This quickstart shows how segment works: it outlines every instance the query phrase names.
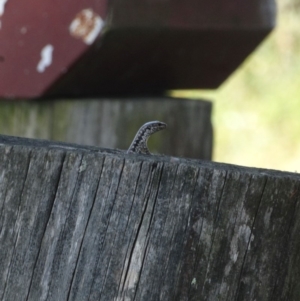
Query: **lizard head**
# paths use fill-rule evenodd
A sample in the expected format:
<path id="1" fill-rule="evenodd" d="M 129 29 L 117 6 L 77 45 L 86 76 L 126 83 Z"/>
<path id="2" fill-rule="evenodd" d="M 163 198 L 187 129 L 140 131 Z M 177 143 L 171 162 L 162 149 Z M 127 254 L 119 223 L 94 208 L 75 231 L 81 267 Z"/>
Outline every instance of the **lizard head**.
<path id="1" fill-rule="evenodd" d="M 153 121 L 145 123 L 142 127 L 150 135 L 161 130 L 165 129 L 167 126 L 167 124 L 163 122 L 159 121 Z"/>

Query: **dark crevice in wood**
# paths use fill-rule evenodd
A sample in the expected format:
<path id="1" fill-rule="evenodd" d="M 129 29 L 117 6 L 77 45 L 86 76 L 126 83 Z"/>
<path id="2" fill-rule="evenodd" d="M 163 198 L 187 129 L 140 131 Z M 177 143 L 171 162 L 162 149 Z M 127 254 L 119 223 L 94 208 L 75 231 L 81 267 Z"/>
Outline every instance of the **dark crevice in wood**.
<path id="1" fill-rule="evenodd" d="M 208 270 L 210 266 L 211 262 L 211 254 L 214 243 L 215 235 L 216 235 L 217 221 L 219 215 L 220 205 L 222 201 L 226 184 L 227 179 L 228 175 L 228 172 L 226 171 L 223 182 L 223 187 L 222 185 L 220 196 L 218 201 L 217 206 L 216 212 L 213 224 L 213 228 L 212 235 L 210 250 L 209 250 L 207 263 L 206 267 L 206 271 L 204 279 L 207 279 Z M 202 295 L 205 288 L 205 282 L 204 280 L 202 290 Z"/>
<path id="2" fill-rule="evenodd" d="M 146 259 L 148 253 L 148 249 L 149 245 L 150 237 L 146 237 L 145 246 L 142 259 L 141 268 L 141 272 L 140 272 L 141 274 L 144 268 L 145 259 Z M 137 300 L 136 298 L 139 287 L 140 282 L 141 278 L 142 277 L 138 277 L 138 280 L 136 284 L 136 289 L 134 293 L 133 299 L 131 300 L 135 301 Z"/>
<path id="3" fill-rule="evenodd" d="M 113 201 L 108 207 L 109 212 L 108 210 L 106 217 L 107 221 L 103 232 L 103 236 L 101 240 L 101 247 L 99 250 L 97 259 L 95 260 L 95 264 L 96 268 L 93 273 L 94 275 L 93 279 L 92 279 L 88 296 L 88 300 L 90 300 L 91 296 L 91 291 L 95 284 L 96 274 L 95 274 L 99 265 L 100 258 L 103 251 L 104 246 L 106 239 L 107 233 L 109 226 L 111 217 L 116 200 L 115 196 L 116 196 L 119 184 L 121 179 L 122 173 L 124 166 L 124 161 L 123 159 L 121 165 L 121 170 L 116 187 L 114 187 L 113 182 L 114 178 L 113 175 L 112 175 L 112 179 L 110 182 L 108 190 L 107 188 L 107 193 L 103 201 L 106 200 L 110 197 L 112 189 L 115 189 L 114 194 Z M 110 163 L 110 169 L 113 170 L 115 169 L 116 160 L 114 159 L 109 159 Z M 103 162 L 103 166 L 107 165 L 106 161 L 108 161 L 106 157 L 105 157 Z M 105 214 L 105 209 L 102 210 L 104 210 L 103 214 Z M 108 263 L 107 265 L 107 269 L 108 269 Z M 101 178 L 100 176 L 100 180 L 101 182 Z M 103 181 L 105 180 L 104 178 Z M 107 270 L 106 272 L 107 275 Z"/>
<path id="4" fill-rule="evenodd" d="M 107 164 L 106 161 L 108 161 L 106 157 L 105 156 L 102 162 L 101 174 L 100 174 L 98 183 L 98 187 L 96 190 L 94 202 L 94 203 L 93 207 L 95 204 L 95 200 L 97 199 L 99 191 L 98 190 L 102 179 L 103 173 L 103 169 L 106 164 Z M 93 277 L 94 280 L 96 276 L 95 271 L 98 266 L 100 258 L 100 254 L 102 250 L 99 250 L 99 251 L 95 259 L 95 264 L 92 271 L 90 271 L 93 275 L 92 279 Z M 103 243 L 104 243 L 107 231 L 108 226 L 108 222 L 106 225 L 106 227 L 103 232 L 103 236 L 101 240 L 101 247 L 103 247 Z M 108 199 L 110 190 L 111 188 L 112 182 L 110 182 L 110 186 L 107 190 L 107 193 L 103 199 L 103 202 Z M 94 284 L 93 280 L 89 288 L 88 294 L 87 294 L 89 297 L 90 298 L 92 288 Z M 101 210 L 101 215 L 99 216 L 99 220 L 101 220 L 102 215 L 105 214 L 105 206 L 103 209 L 103 213 Z M 113 169 L 113 164 L 111 160 L 110 165 L 111 163 L 111 169 Z M 109 218 L 108 216 L 109 219 L 112 211 L 112 207 L 111 210 L 109 212 Z M 70 297 L 69 295 L 68 300 L 71 300 Z M 87 222 L 87 226 L 88 228 L 88 224 Z"/>
<path id="5" fill-rule="evenodd" d="M 209 171 L 205 169 L 199 169 L 199 174 L 196 182 L 196 186 L 197 184 L 201 187 L 202 181 L 203 183 L 203 187 L 201 193 L 204 191 L 206 194 L 205 199 L 200 198 L 199 202 L 206 204 L 202 207 L 202 215 L 203 215 L 204 211 L 207 211 L 208 209 L 204 207 L 204 206 L 208 206 L 207 205 L 209 194 L 209 190 L 211 187 L 211 182 L 206 190 L 205 181 L 207 180 L 206 177 Z M 204 221 L 204 217 L 202 216 L 202 217 L 201 220 L 201 225 L 199 233 L 199 238 L 197 242 L 195 244 L 195 254 L 198 254 L 201 242 L 201 237 L 203 226 Z M 198 269 L 198 265 L 199 264 L 194 261 L 194 265 L 191 275 L 195 275 Z M 192 282 L 190 282 L 188 290 L 188 298 L 191 298 Z M 211 180 L 213 176 L 213 173 L 209 173 L 209 179 Z M 202 176 L 201 171 L 204 171 L 203 175 Z M 201 177 L 201 181 L 199 183 L 199 181 L 200 176 Z M 196 203 L 195 199 L 194 202 Z M 200 217 L 200 212 L 199 215 Z"/>
<path id="6" fill-rule="evenodd" d="M 120 277 L 116 294 L 119 296 L 126 294 L 125 287 L 125 286 L 130 268 L 134 250 L 139 233 L 139 230 L 141 226 L 142 220 L 142 218 L 139 222 L 139 224 L 137 228 L 137 232 L 135 232 L 135 228 L 134 226 L 132 230 L 130 230 L 129 225 L 131 218 L 134 218 L 132 211 L 135 204 L 135 201 L 137 194 L 138 187 L 142 170 L 143 170 L 143 163 L 140 163 L 136 166 L 138 166 L 138 174 L 135 180 L 134 189 L 133 194 L 131 198 L 130 207 L 126 224 L 124 232 L 124 236 L 126 236 L 127 229 L 128 230 L 130 234 L 131 232 L 128 242 L 126 250 L 124 257 L 124 261 L 120 275 Z M 129 203 L 129 200 L 126 201 Z M 134 164 L 137 162 L 133 162 Z"/>
<path id="7" fill-rule="evenodd" d="M 250 235 L 248 240 L 247 245 L 243 259 L 238 279 L 238 285 L 236 293 L 235 301 L 239 301 L 239 294 L 242 276 L 243 275 L 244 267 L 246 260 L 250 244 L 251 244 L 251 242 L 253 234 L 253 229 L 255 225 L 256 219 L 258 215 L 261 204 L 265 191 L 267 184 L 268 179 L 266 178 L 259 198 L 257 207 L 252 224 L 251 229 Z M 252 178 L 253 180 L 253 175 Z"/>
<path id="8" fill-rule="evenodd" d="M 172 208 L 174 208 L 174 203 L 172 203 L 173 199 L 170 200 L 168 196 L 166 199 L 166 196 L 171 195 L 174 188 L 175 183 L 176 175 L 178 171 L 179 165 L 173 166 L 168 165 L 164 164 L 163 167 L 161 174 L 160 181 L 160 186 L 158 190 L 157 191 L 156 199 L 158 198 L 160 194 L 164 194 L 162 196 L 161 205 L 167 200 L 169 201 L 167 208 L 168 207 L 164 221 L 162 223 L 162 229 L 160 230 L 160 234 L 165 232 L 166 231 L 167 231 L 165 227 L 169 218 L 170 210 Z M 162 179 L 164 175 L 164 178 L 168 176 L 170 172 L 169 169 L 171 169 L 172 175 L 169 176 L 173 177 L 172 184 L 170 185 L 170 189 L 166 192 L 161 192 L 166 188 L 162 187 Z M 166 267 L 167 261 L 163 261 L 159 267 L 160 268 L 156 270 L 156 273 L 161 275 L 160 278 L 164 278 L 164 276 L 166 272 Z M 159 235 L 157 244 L 158 244 L 165 247 L 163 239 L 163 235 Z M 154 284 L 158 286 L 159 286 L 159 291 L 161 291 L 161 287 L 163 286 L 163 282 L 162 281 Z M 153 285 L 155 285 L 151 282 L 151 294 L 149 297 L 150 300 L 152 300 Z M 152 233 L 151 238 L 154 239 L 153 237 L 154 233 Z M 166 257 L 168 258 L 169 254 Z M 174 171 L 173 173 L 173 169 L 174 167 Z M 157 233 L 156 236 L 158 235 Z"/>
<path id="9" fill-rule="evenodd" d="M 110 254 L 107 259 L 109 260 L 109 261 L 106 267 L 105 276 L 104 276 L 102 289 L 99 295 L 99 300 L 101 300 L 103 292 L 103 287 L 104 287 L 107 280 L 108 275 L 109 273 L 111 262 L 112 259 L 111 259 L 113 251 L 113 249 L 112 247 Z M 114 247 L 115 242 L 115 238 L 112 244 Z M 91 300 L 91 293 L 89 296 L 89 300 Z M 92 288 L 94 285 L 94 280 L 93 283 Z M 99 265 L 99 262 L 98 263 Z"/>
<path id="10" fill-rule="evenodd" d="M 224 177 L 223 184 L 223 185 L 221 189 L 220 197 L 217 203 L 216 214 L 215 213 L 214 223 L 215 227 L 218 223 L 218 220 L 220 212 L 220 206 L 223 200 L 225 187 L 227 184 L 228 177 L 229 173 L 227 171 Z M 213 237 L 215 234 L 216 226 L 215 228 L 214 226 L 213 233 Z"/>
<path id="11" fill-rule="evenodd" d="M 75 185 L 73 190 L 71 198 L 71 202 L 69 203 L 68 210 L 66 213 L 65 222 L 63 226 L 61 232 L 60 230 L 58 242 L 61 240 L 62 234 L 62 232 L 63 234 L 65 229 L 67 218 L 69 215 L 70 209 L 72 205 L 72 200 L 73 200 L 75 196 L 75 192 L 77 191 L 77 187 L 80 174 L 80 167 L 82 166 L 83 156 L 82 154 L 80 158 L 80 164 L 79 162 L 77 173 Z M 72 286 L 73 278 L 74 274 L 73 273 L 72 278 L 71 284 L 70 286 L 67 297 L 67 301 L 69 299 L 69 295 L 70 289 Z M 46 299 L 48 300 L 49 289 L 47 293 L 47 297 Z M 49 288 L 51 288 L 51 281 L 49 284 Z M 67 164 L 66 160 L 65 163 L 66 164 Z"/>
<path id="12" fill-rule="evenodd" d="M 174 181 L 175 185 L 175 191 L 179 194 L 175 195 L 173 190 L 172 195 L 176 203 L 171 207 L 175 208 L 173 216 L 172 227 L 172 231 L 170 243 L 171 247 L 169 249 L 165 269 L 165 275 L 163 283 L 163 286 L 166 287 L 166 294 L 168 294 L 168 297 L 172 299 L 177 292 L 170 292 L 170 281 L 171 277 L 175 282 L 178 277 L 179 267 L 174 268 L 174 262 L 180 261 L 180 258 L 182 258 L 182 252 L 184 252 L 184 240 L 179 239 L 178 236 L 183 236 L 186 231 L 188 223 L 189 216 L 191 209 L 192 196 L 190 194 L 190 190 L 194 191 L 197 180 L 197 175 L 199 172 L 198 168 L 192 168 L 184 164 L 180 164 L 179 168 Z M 181 180 L 179 176 L 182 172 L 186 173 L 187 177 Z M 187 194 L 190 196 L 186 199 Z M 189 200 L 189 204 L 185 203 Z M 178 223 L 174 222 L 176 219 Z M 186 219 L 186 222 L 183 221 Z M 171 284 L 174 286 L 174 283 Z M 170 293 L 172 294 L 170 297 Z M 187 213 L 184 215 L 182 214 Z"/>
<path id="13" fill-rule="evenodd" d="M 243 197 L 243 201 L 240 209 L 239 214 L 236 215 L 236 218 L 234 223 L 233 230 L 234 231 L 236 224 L 236 222 L 238 218 L 240 219 L 242 215 L 243 210 L 245 210 L 245 201 L 247 198 L 248 192 L 249 194 L 249 188 L 250 190 L 253 179 L 253 177 L 252 174 L 248 180 L 247 190 L 246 190 L 244 195 Z M 245 254 L 244 254 L 241 266 L 241 270 L 243 269 L 243 265 L 247 251 L 247 249 L 249 246 L 250 241 L 251 237 L 251 233 L 250 232 L 249 238 L 247 244 L 247 246 L 245 250 Z M 231 296 L 227 296 L 226 301 L 233 301 L 228 298 L 231 298 Z M 240 273 L 239 278 L 240 280 L 241 275 Z M 238 281 L 238 285 L 239 287 L 239 283 Z M 238 292 L 238 289 L 237 290 Z"/>
<path id="14" fill-rule="evenodd" d="M 14 230 L 13 230 L 15 234 L 15 238 L 14 242 L 13 251 L 11 256 L 10 261 L 8 268 L 8 272 L 6 276 L 5 284 L 3 290 L 3 294 L 1 297 L 2 300 L 4 295 L 5 297 L 7 283 L 10 275 L 12 262 L 15 255 L 16 246 L 19 234 L 19 229 L 16 229 L 17 227 L 16 223 L 18 222 L 20 213 L 21 202 L 25 187 L 25 183 L 26 183 L 30 166 L 31 158 L 32 154 L 31 151 L 29 151 L 28 156 L 28 161 L 26 165 L 26 170 L 22 187 L 19 199 L 18 211 L 14 226 Z M 13 150 L 14 148 L 15 147 L 10 148 Z M 18 230 L 18 232 L 15 231 Z"/>
<path id="15" fill-rule="evenodd" d="M 236 208 L 236 212 L 233 225 L 232 228 L 232 233 L 231 237 L 233 237 L 234 233 L 234 232 L 238 218 L 239 218 L 242 211 L 244 202 L 245 201 L 245 197 L 243 194 L 243 199 L 241 203 L 242 203 L 240 209 L 238 208 Z M 238 180 L 241 180 L 241 175 L 239 174 Z M 241 190 L 239 186 L 239 191 L 238 189 L 240 196 Z M 246 188 L 249 188 L 249 184 L 248 187 Z M 244 192 L 247 193 L 247 192 L 248 191 Z"/>
<path id="16" fill-rule="evenodd" d="M 291 195 L 291 199 L 295 198 L 294 205 L 291 211 L 291 216 L 287 231 L 286 233 L 288 238 L 287 237 L 287 241 L 290 241 L 292 236 L 292 227 L 295 222 L 296 218 L 297 211 L 296 209 L 298 205 L 298 203 L 300 203 L 300 192 L 299 194 L 300 188 L 300 184 L 298 184 L 296 188 L 295 187 L 292 194 Z M 289 254 L 287 254 L 291 251 L 289 249 L 286 254 L 283 253 L 281 254 L 279 262 L 284 262 L 287 258 Z M 280 280 L 277 274 L 277 279 L 275 284 L 274 285 L 273 290 L 271 295 L 273 300 L 274 297 L 275 299 L 275 291 L 277 287 L 277 282 Z M 298 195 L 299 195 L 299 197 L 294 197 Z M 285 272 L 288 273 L 288 270 Z M 288 265 L 288 261 L 286 264 Z"/>
<path id="17" fill-rule="evenodd" d="M 146 190 L 144 195 L 146 200 L 138 227 L 136 233 L 132 248 L 128 262 L 128 268 L 126 272 L 125 282 L 126 282 L 131 262 L 133 257 L 133 253 L 135 249 L 139 236 L 141 232 L 141 229 L 145 222 L 145 216 L 149 209 L 149 200 L 151 197 L 151 188 L 153 184 L 153 179 L 155 174 L 158 170 L 157 165 L 153 166 L 152 164 L 151 168 L 146 186 L 145 185 Z M 145 235 L 145 240 L 144 245 L 143 256 L 139 276 L 140 276 L 143 271 L 144 262 L 147 256 L 149 241 L 150 241 L 149 230 L 151 226 L 153 214 L 157 198 L 161 177 L 163 170 L 163 164 L 159 173 L 159 178 L 157 187 L 155 191 L 155 196 L 153 200 L 153 206 L 151 211 L 150 209 L 150 217 Z M 138 280 L 135 286 L 135 292 L 134 290 L 133 300 L 136 300 L 136 295 L 138 291 L 140 279 L 141 277 L 138 277 Z"/>
<path id="18" fill-rule="evenodd" d="M 26 179 L 23 186 L 21 195 L 20 210 L 24 209 L 23 214 L 19 219 L 19 214 L 17 218 L 19 225 L 16 237 L 12 259 L 10 263 L 10 271 L 15 271 L 24 270 L 19 278 L 12 280 L 9 275 L 7 279 L 11 284 L 10 290 L 4 293 L 4 298 L 10 299 L 17 298 L 18 290 L 22 289 L 23 293 L 22 297 L 27 296 L 34 271 L 36 260 L 36 256 L 39 254 L 41 241 L 46 227 L 46 222 L 50 214 L 53 202 L 55 192 L 54 188 L 57 182 L 57 175 L 62 164 L 62 153 L 52 153 L 48 150 L 44 150 L 38 154 L 37 152 L 34 156 L 30 156 L 30 160 L 26 174 Z M 48 170 L 46 167 L 48 163 L 51 165 L 51 158 L 57 161 Z M 33 198 L 31 201 L 29 192 L 33 189 Z M 34 177 L 37 177 L 37 182 L 32 182 Z M 20 249 L 15 253 L 16 246 Z M 43 192 L 40 187 L 46 187 Z M 24 243 L 22 246 L 20 241 Z M 22 252 L 21 256 L 18 252 Z M 45 177 L 41 176 L 45 174 Z"/>
<path id="19" fill-rule="evenodd" d="M 170 189 L 170 194 L 173 191 L 176 178 L 175 176 L 173 181 L 172 180 L 172 185 Z M 170 211 L 169 209 L 167 212 L 166 218 L 166 222 L 168 220 Z M 179 166 L 180 165 L 176 166 L 175 173 L 175 175 L 176 175 L 178 171 Z M 166 223 L 164 223 L 164 227 L 163 227 L 161 232 L 163 233 L 165 231 L 165 227 Z M 169 204 L 171 203 L 169 201 L 168 208 L 170 208 L 174 205 Z"/>
<path id="20" fill-rule="evenodd" d="M 195 190 L 197 185 L 197 181 L 200 173 L 200 169 L 198 168 L 194 177 L 195 178 L 195 182 L 194 182 L 192 191 L 191 192 L 189 208 L 189 212 L 188 212 L 186 221 L 184 229 L 184 234 L 185 240 L 184 240 L 182 249 L 180 255 L 180 265 L 178 269 L 178 271 L 181 271 L 182 266 L 185 262 L 184 261 L 184 255 L 186 255 L 186 246 L 188 242 L 188 240 L 190 240 L 189 234 L 190 232 L 190 227 L 191 215 L 193 208 L 193 203 Z M 177 277 L 177 281 L 175 287 L 180 287 L 179 283 L 180 279 L 180 277 Z M 178 293 L 176 290 L 174 293 L 175 297 Z M 191 283 L 191 279 L 189 279 L 189 283 Z M 188 290 L 188 292 L 190 288 L 189 286 Z"/>
<path id="21" fill-rule="evenodd" d="M 163 164 L 161 164 L 162 166 L 158 176 L 159 176 L 157 187 L 156 192 L 155 190 L 153 201 L 153 206 L 151 211 L 150 209 L 151 216 L 150 214 L 149 226 L 147 230 L 146 236 L 149 237 L 147 236 L 151 235 L 150 228 L 151 230 L 153 218 L 155 210 L 155 207 L 157 199 L 159 188 L 161 180 L 163 169 Z M 153 181 L 153 174 L 151 178 Z M 153 168 L 151 172 L 153 173 Z M 147 207 L 148 205 L 148 200 L 147 202 Z"/>
<path id="22" fill-rule="evenodd" d="M 199 187 L 201 187 L 202 191 L 199 191 L 199 196 L 197 196 L 201 199 L 197 202 L 201 202 L 200 208 L 199 211 L 198 216 L 202 215 L 201 222 L 201 227 L 199 233 L 198 241 L 196 243 L 196 249 L 195 254 L 199 254 L 200 251 L 202 246 L 202 238 L 203 224 L 205 219 L 204 215 L 209 211 L 208 206 L 209 206 L 208 202 L 210 194 L 210 192 L 212 188 L 212 181 L 214 172 L 212 171 L 207 170 L 206 168 L 201 168 L 199 174 L 202 178 L 201 182 L 198 182 Z M 199 263 L 195 263 L 192 274 L 195 276 L 199 268 Z M 189 296 L 191 299 L 191 295 L 192 285 L 190 282 L 189 291 Z M 206 195 L 205 194 L 205 198 L 202 198 L 202 196 L 203 190 Z M 209 181 L 209 185 L 207 187 L 205 181 Z M 201 171 L 203 171 L 203 175 L 201 175 Z M 208 174 L 208 178 L 207 180 L 207 176 Z"/>
<path id="23" fill-rule="evenodd" d="M 125 228 L 125 232 L 127 231 L 128 225 L 131 215 L 132 209 L 134 205 L 134 201 L 135 199 L 138 186 L 138 183 L 140 178 L 141 170 L 142 172 L 143 163 L 141 163 L 140 166 L 139 173 L 137 179 L 135 183 L 136 183 L 132 198 L 132 200 L 129 212 L 127 223 Z"/>
<path id="24" fill-rule="evenodd" d="M 162 178 L 162 175 L 164 171 L 164 164 L 159 164 L 155 163 L 155 167 L 160 166 L 161 166 L 160 172 L 159 173 L 159 177 L 157 187 L 155 191 L 155 193 L 152 210 L 149 212 L 151 212 L 149 226 L 146 234 L 147 240 L 144 256 L 142 263 L 142 267 L 141 271 L 143 271 L 144 262 L 148 255 L 148 250 L 151 239 L 153 236 L 154 231 L 150 231 L 151 228 L 153 228 L 153 220 L 157 206 L 157 200 L 160 189 L 161 182 Z M 134 300 L 136 300 L 136 296 L 137 290 L 136 290 L 134 298 Z"/>
<path id="25" fill-rule="evenodd" d="M 253 176 L 249 176 L 247 173 L 241 180 L 241 174 L 239 173 L 238 181 L 245 184 L 246 188 L 245 192 L 242 195 L 242 185 L 244 184 L 240 184 L 240 186 L 238 190 L 239 194 L 242 199 L 239 209 L 238 207 L 235 215 L 235 219 L 232 228 L 232 233 L 230 241 L 230 244 L 234 238 L 236 226 L 239 221 L 241 221 L 242 213 L 243 215 L 243 210 L 246 210 L 245 205 L 245 201 L 249 192 L 249 189 L 251 189 L 251 185 L 253 178 Z M 226 299 L 226 301 L 232 301 L 231 298 L 232 298 L 229 294 Z M 249 236 L 248 243 L 249 243 L 251 237 L 251 233 Z M 243 266 L 243 261 L 245 258 L 244 256 L 242 262 L 241 266 Z M 247 247 L 245 250 L 245 255 L 247 251 Z M 221 292 L 219 289 L 219 294 L 221 294 Z M 248 248 L 249 244 L 247 244 Z M 243 182 L 246 181 L 245 183 Z"/>
<path id="26" fill-rule="evenodd" d="M 45 228 L 43 229 L 43 233 L 41 241 L 37 255 L 35 260 L 34 265 L 32 272 L 32 277 L 31 275 L 30 283 L 28 289 L 27 295 L 25 300 L 27 301 L 28 300 L 32 284 L 33 278 L 33 277 L 37 263 L 37 262 L 39 258 L 42 244 L 49 221 L 53 207 L 54 202 L 57 196 L 57 193 L 59 185 L 63 167 L 66 156 L 66 153 L 63 153 L 63 154 L 57 178 L 57 180 L 54 186 L 54 190 L 55 192 L 51 201 L 51 208 L 49 208 L 49 214 L 47 218 L 47 223 L 45 223 Z M 49 151 L 47 154 L 48 155 Z"/>
<path id="27" fill-rule="evenodd" d="M 293 214 L 290 220 L 290 223 L 288 228 L 289 238 L 291 235 L 292 229 L 292 225 L 294 224 L 296 220 L 297 208 L 300 203 L 300 184 L 298 184 L 297 187 L 294 192 L 291 196 L 293 198 L 295 198 L 294 206 L 293 211 L 292 209 Z M 295 197 L 295 195 L 297 196 L 299 197 Z"/>
<path id="28" fill-rule="evenodd" d="M 78 265 L 79 260 L 83 244 L 86 233 L 90 219 L 94 206 L 98 191 L 101 177 L 104 163 L 104 159 L 102 162 L 101 169 L 97 183 L 97 187 L 96 187 L 94 196 L 92 197 L 93 199 L 91 208 L 88 214 L 88 216 L 87 220 L 83 234 L 78 252 L 75 265 L 74 268 L 71 278 L 70 285 L 67 295 L 67 300 L 71 299 L 70 298 L 71 291 L 73 286 L 74 278 Z M 81 165 L 82 164 L 78 165 L 81 166 Z"/>
<path id="29" fill-rule="evenodd" d="M 163 267 L 162 268 L 163 273 L 165 276 L 164 278 L 163 276 L 163 281 L 161 286 L 164 287 L 167 276 L 166 275 L 168 271 L 170 256 L 170 255 L 172 251 L 172 247 L 174 239 L 175 226 L 173 220 L 172 223 L 172 231 L 170 234 L 170 238 L 171 236 L 170 242 L 168 246 L 168 252 L 166 258 L 167 258 Z M 179 165 L 176 171 L 175 178 L 174 176 L 174 181 L 172 187 L 176 187 L 175 185 L 178 180 L 177 178 L 178 176 L 178 172 L 181 166 L 182 165 Z M 178 205 L 177 203 L 174 203 L 170 206 L 174 208 Z M 173 189 L 171 191 L 172 200 L 174 200 L 173 191 Z M 174 220 L 174 216 L 173 214 L 173 218 Z M 174 211 L 174 209 L 173 208 L 173 213 Z M 176 189 L 175 189 L 176 191 L 178 190 Z M 167 218 L 169 217 L 168 215 Z M 168 212 L 169 214 L 169 211 Z"/>
<path id="30" fill-rule="evenodd" d="M 95 266 L 97 267 L 99 263 L 100 257 L 100 251 L 99 254 L 95 259 Z M 107 227 L 109 226 L 106 226 L 106 228 L 104 232 L 104 234 L 101 245 L 103 246 L 104 240 L 105 242 L 105 238 L 107 231 Z M 90 300 L 91 290 L 93 286 L 94 282 L 91 283 L 88 294 Z M 104 199 L 106 200 L 108 197 L 110 188 L 109 190 L 108 188 L 107 194 Z M 102 167 L 102 171 L 105 164 L 105 160 L 107 159 L 104 159 Z M 95 269 L 94 271 L 90 271 L 92 272 L 94 276 L 93 279 L 95 279 Z M 97 197 L 98 191 L 97 191 L 95 196 L 95 200 Z M 101 180 L 101 175 L 99 178 L 99 185 Z M 69 295 L 68 300 L 70 300 L 70 296 Z M 110 213 L 109 215 L 111 215 L 111 210 Z M 103 213 L 101 212 L 101 214 L 105 214 Z M 97 187 L 99 188 L 99 186 Z M 100 217 L 99 218 L 100 220 Z"/>
<path id="31" fill-rule="evenodd" d="M 142 218 L 139 222 L 138 229 L 136 233 L 135 232 L 133 228 L 129 243 L 127 248 L 125 258 L 128 259 L 124 261 L 124 264 L 122 268 L 122 271 L 118 287 L 118 290 L 119 294 L 123 295 L 124 291 L 124 287 L 126 282 L 129 269 L 134 249 L 138 235 L 140 226 Z M 138 185 L 143 166 L 143 163 L 141 163 L 139 173 L 136 182 L 135 189 L 133 194 L 132 201 L 128 218 L 127 223 L 125 228 L 125 232 L 127 231 L 132 211 L 132 209 L 134 205 L 138 187 Z M 131 246 L 130 242 L 132 239 L 132 235 L 135 235 L 135 238 L 133 239 L 133 243 Z M 122 283 L 122 279 L 123 277 L 123 281 Z M 127 266 L 124 265 L 128 264 L 127 265 Z"/>
<path id="32" fill-rule="evenodd" d="M 82 166 L 82 162 L 84 157 L 85 156 L 81 155 L 80 160 L 79 166 L 78 167 L 76 181 L 72 195 L 70 199 L 69 205 L 66 213 L 64 221 L 62 224 L 61 230 L 59 234 L 59 237 L 57 241 L 57 245 L 59 244 L 59 242 L 63 240 L 62 237 L 64 233 L 66 228 L 66 224 L 69 216 L 70 216 L 70 209 L 71 209 L 74 198 L 78 189 L 80 173 L 80 167 Z M 51 289 L 52 285 L 52 280 L 56 280 L 52 278 L 51 277 L 49 284 L 48 283 L 48 288 L 46 300 L 48 300 L 49 294 L 49 289 Z M 61 250 L 59 250 L 58 253 L 59 257 L 61 254 Z M 55 247 L 57 248 L 57 246 Z M 53 270 L 53 267 L 52 268 Z"/>
<path id="33" fill-rule="evenodd" d="M 110 255 L 105 259 L 109 260 L 106 270 L 103 282 L 103 288 L 107 280 L 108 272 L 111 264 L 113 249 L 114 251 L 115 242 L 117 234 L 115 234 L 113 241 L 112 245 L 111 243 L 111 248 Z M 126 161 L 122 160 L 123 162 L 118 180 L 117 186 L 115 192 L 115 196 L 116 196 L 118 191 L 122 176 L 125 164 L 125 162 Z M 116 205 L 116 198 L 114 198 L 115 201 L 114 201 L 111 212 L 112 214 L 115 205 Z M 99 295 L 99 300 L 101 300 L 103 291 L 103 289 Z M 110 222 L 111 216 L 113 215 L 110 215 L 107 228 L 108 229 Z"/>
<path id="34" fill-rule="evenodd" d="M 247 191 L 246 190 L 244 195 L 241 194 L 242 186 L 242 185 L 241 183 L 237 190 L 240 198 L 242 198 L 241 203 L 242 204 L 237 203 L 237 206 L 241 205 L 240 206 L 240 208 L 237 207 L 235 211 L 235 216 L 230 235 L 227 236 L 230 237 L 228 244 L 230 240 L 230 245 L 234 238 L 235 230 L 237 222 L 237 221 L 240 217 L 243 209 L 243 207 L 245 200 L 245 196 L 247 193 Z M 238 180 L 240 184 L 242 180 L 245 180 L 245 178 L 242 178 L 240 173 L 239 172 L 237 182 Z M 250 181 L 248 185 L 247 184 L 247 188 L 248 190 L 251 183 L 251 178 Z M 221 287 L 220 285 L 219 292 L 219 296 L 221 293 Z M 226 301 L 227 301 L 227 299 L 229 296 L 226 299 Z M 224 280 L 224 275 L 223 278 Z"/>
<path id="35" fill-rule="evenodd" d="M 0 202 L 1 209 L 0 207 L 0 222 L 2 221 L 3 217 L 3 212 L 4 212 L 6 196 L 7 196 L 8 184 L 7 186 L 4 193 L 2 194 L 3 196 L 3 200 L 2 205 L 2 207 Z M 3 167 L 2 165 L 2 170 L 5 171 L 7 169 L 8 165 L 8 160 L 5 160 L 5 163 Z M 3 226 L 2 228 L 2 223 L 0 223 L 0 236 L 1 234 L 2 230 Z M 4 156 L 5 154 L 5 149 L 3 152 L 4 154 L 1 153 L 0 155 Z M 12 147 L 9 147 L 11 153 L 12 150 Z M 1 199 L 0 201 L 1 203 Z"/>

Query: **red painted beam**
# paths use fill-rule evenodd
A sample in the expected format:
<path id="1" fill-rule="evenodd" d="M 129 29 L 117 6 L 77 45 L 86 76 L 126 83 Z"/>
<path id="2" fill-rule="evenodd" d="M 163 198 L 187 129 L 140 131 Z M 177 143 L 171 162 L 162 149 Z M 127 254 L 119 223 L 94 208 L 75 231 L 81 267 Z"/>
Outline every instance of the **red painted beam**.
<path id="1" fill-rule="evenodd" d="M 78 97 L 112 95 L 122 95 L 163 93 L 166 89 L 217 88 L 254 49 L 273 28 L 275 21 L 275 5 L 273 0 L 253 0 L 249 3 L 242 0 L 212 0 L 208 1 L 190 0 L 181 1 L 175 0 L 164 1 L 160 0 L 117 0 L 109 2 L 105 0 L 29 0 L 25 1 L 11 0 L 0 0 L 0 97 L 11 98 L 61 97 L 63 96 Z"/>
<path id="2" fill-rule="evenodd" d="M 78 38 L 80 34 L 79 25 L 81 21 L 81 26 L 91 31 L 95 28 L 100 26 L 106 16 L 106 1 L 88 0 L 84 1 L 78 0 L 42 0 L 28 0 L 24 1 L 14 0 L 0 0 L 2 8 L 0 35 L 0 95 L 4 97 L 37 97 L 43 95 L 48 88 L 60 77 L 67 73 L 69 68 L 87 51 L 90 46 L 90 40 L 82 38 Z M 92 18 L 87 14 L 93 14 Z"/>

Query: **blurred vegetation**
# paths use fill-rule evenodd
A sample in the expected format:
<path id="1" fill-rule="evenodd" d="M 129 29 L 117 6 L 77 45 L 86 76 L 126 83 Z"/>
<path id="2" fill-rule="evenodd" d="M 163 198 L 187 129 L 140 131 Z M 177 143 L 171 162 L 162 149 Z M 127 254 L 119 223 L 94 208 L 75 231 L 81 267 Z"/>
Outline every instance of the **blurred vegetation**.
<path id="1" fill-rule="evenodd" d="M 214 103 L 213 121 L 215 133 L 213 159 L 217 161 L 242 165 L 300 172 L 300 0 L 278 0 L 277 5 L 277 27 L 268 37 L 232 76 L 216 91 L 177 91 L 172 95 L 182 97 L 211 99 Z"/>

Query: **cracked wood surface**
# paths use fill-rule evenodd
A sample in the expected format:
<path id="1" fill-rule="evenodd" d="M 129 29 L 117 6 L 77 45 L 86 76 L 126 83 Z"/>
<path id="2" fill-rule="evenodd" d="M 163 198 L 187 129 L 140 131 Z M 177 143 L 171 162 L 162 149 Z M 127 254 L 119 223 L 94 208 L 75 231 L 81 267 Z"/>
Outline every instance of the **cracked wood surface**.
<path id="1" fill-rule="evenodd" d="M 296 174 L 187 159 L 162 156 L 129 155 L 120 151 L 38 140 L 0 136 L 0 300 L 75 300 L 137 300 L 141 301 L 174 300 L 281 301 L 298 301 L 300 297 L 299 283 L 300 279 L 300 175 Z"/>

